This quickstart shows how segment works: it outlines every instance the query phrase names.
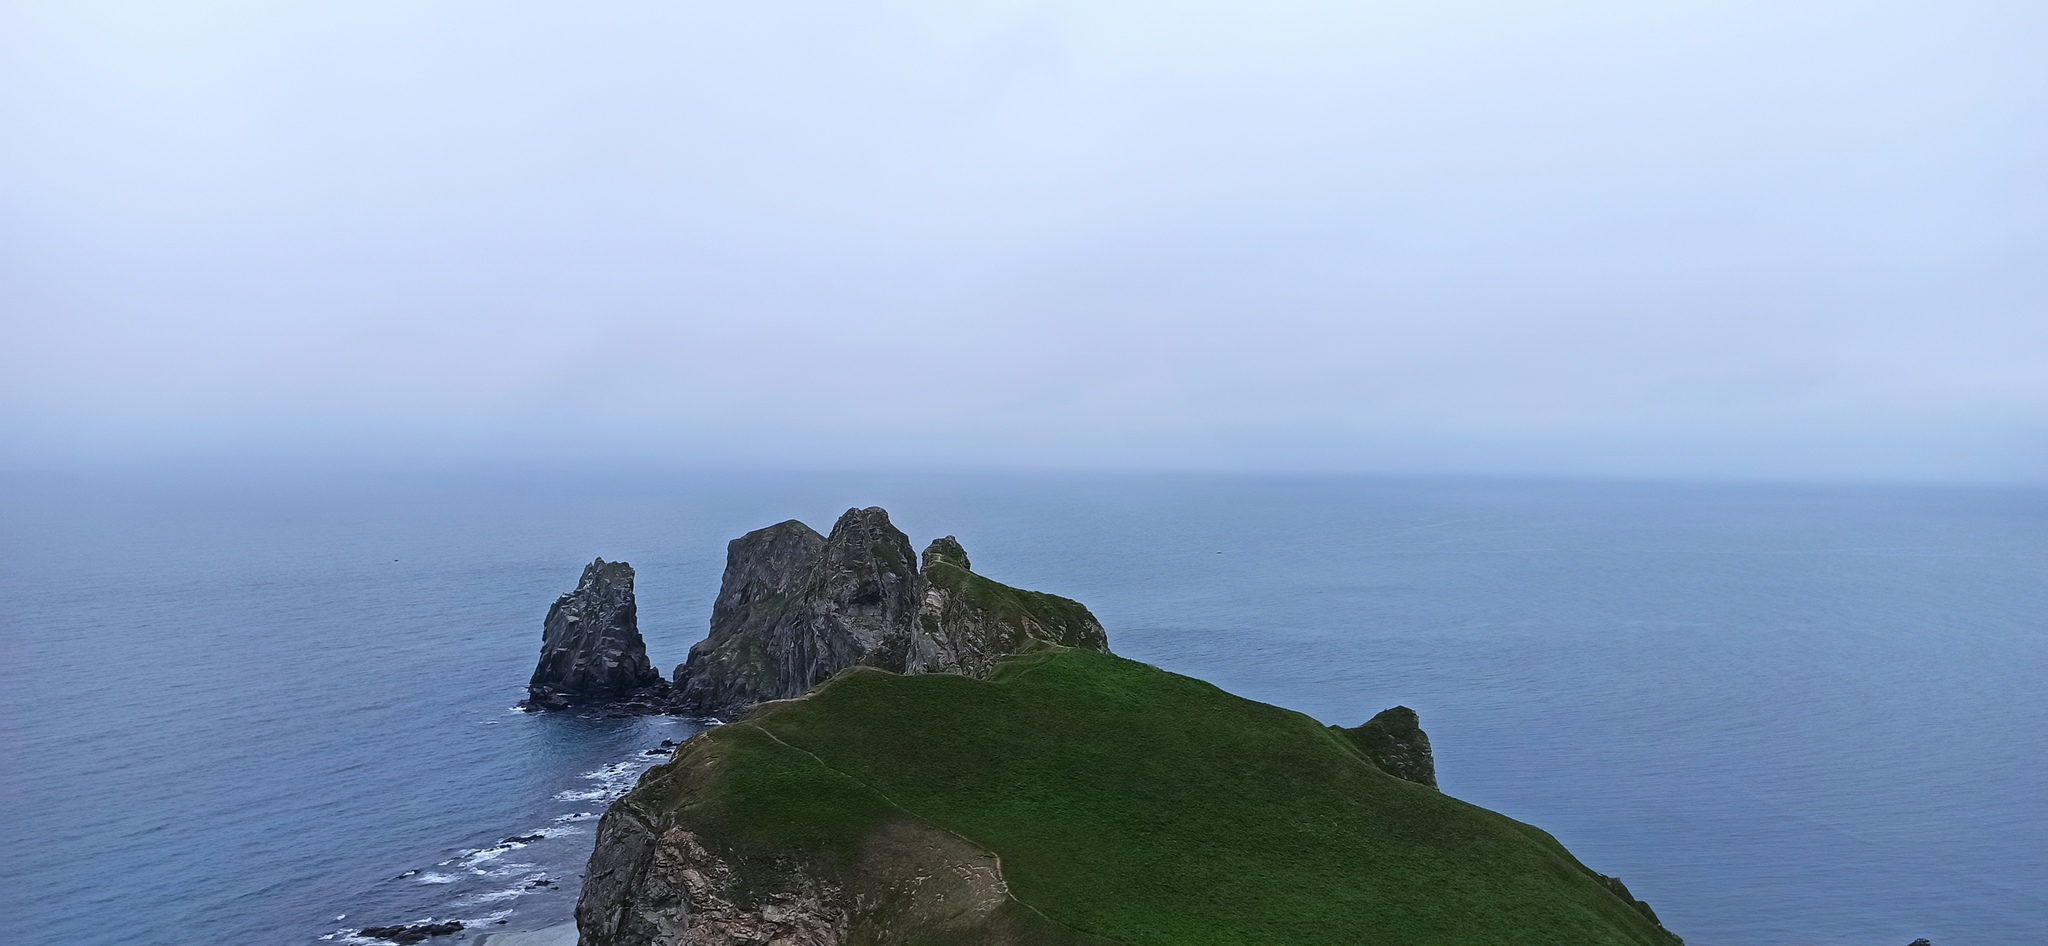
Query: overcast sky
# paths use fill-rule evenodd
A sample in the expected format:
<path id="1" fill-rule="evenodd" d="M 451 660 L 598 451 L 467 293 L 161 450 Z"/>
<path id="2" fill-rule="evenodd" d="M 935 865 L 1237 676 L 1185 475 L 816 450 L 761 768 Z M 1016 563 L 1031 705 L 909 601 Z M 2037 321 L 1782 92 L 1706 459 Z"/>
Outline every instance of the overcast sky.
<path id="1" fill-rule="evenodd" d="M 8 467 L 173 463 L 1071 467 L 2048 481 L 2048 3 L 2020 2 L 1343 2 L 1143 3 L 421 2 L 0 2 L 0 450 Z"/>

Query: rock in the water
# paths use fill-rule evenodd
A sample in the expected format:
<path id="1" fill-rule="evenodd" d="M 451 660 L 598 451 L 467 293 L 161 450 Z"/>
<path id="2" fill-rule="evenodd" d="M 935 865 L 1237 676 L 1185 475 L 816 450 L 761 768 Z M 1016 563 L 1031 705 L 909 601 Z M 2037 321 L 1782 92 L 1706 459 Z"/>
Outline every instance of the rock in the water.
<path id="1" fill-rule="evenodd" d="M 450 921 L 443 923 L 431 923 L 406 926 L 376 927 L 366 928 L 358 932 L 360 936 L 386 940 L 407 946 L 421 942 L 431 937 L 453 934 L 464 929 L 464 924 L 458 921 Z"/>
<path id="2" fill-rule="evenodd" d="M 1397 706 L 1378 714 L 1366 723 L 1354 728 L 1333 727 L 1358 747 L 1375 766 L 1393 776 L 1437 789 L 1432 750 L 1427 735 L 1419 726 L 1419 719 L 1415 711 L 1404 706 Z"/>
<path id="3" fill-rule="evenodd" d="M 559 709 L 586 702 L 659 698 L 662 694 L 647 694 L 648 688 L 666 689 L 659 673 L 651 666 L 638 628 L 632 568 L 625 562 L 607 562 L 600 558 L 584 569 L 576 589 L 556 600 L 545 618 L 542 653 L 529 683 L 528 709 Z"/>
<path id="4" fill-rule="evenodd" d="M 732 719 L 760 702 L 797 697 L 847 667 L 862 665 L 898 672 L 985 673 L 996 660 L 1035 642 L 1107 650 L 1106 637 L 1099 622 L 1081 605 L 1068 599 L 1011 588 L 974 574 L 959 543 L 950 536 L 932 543 L 921 574 L 907 537 L 891 524 L 884 509 L 848 509 L 826 537 L 793 519 L 733 540 L 707 638 L 692 648 L 687 662 L 674 670 L 674 689 L 682 712 Z"/>

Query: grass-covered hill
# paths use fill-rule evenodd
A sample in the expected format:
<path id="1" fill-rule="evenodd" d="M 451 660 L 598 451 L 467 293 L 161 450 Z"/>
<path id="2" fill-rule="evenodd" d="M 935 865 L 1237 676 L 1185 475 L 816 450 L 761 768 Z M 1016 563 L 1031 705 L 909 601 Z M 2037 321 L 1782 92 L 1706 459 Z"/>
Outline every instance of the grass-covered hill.
<path id="1" fill-rule="evenodd" d="M 1194 946 L 1676 944 L 1675 939 L 1542 831 L 1380 771 L 1346 735 L 1298 713 L 1235 697 L 1208 684 L 1103 653 L 1050 648 L 1003 662 L 989 679 L 850 669 L 803 699 L 766 704 L 740 722 L 701 734 L 607 814 L 578 915 L 586 946 L 784 940 L 795 943 L 1071 943 Z"/>

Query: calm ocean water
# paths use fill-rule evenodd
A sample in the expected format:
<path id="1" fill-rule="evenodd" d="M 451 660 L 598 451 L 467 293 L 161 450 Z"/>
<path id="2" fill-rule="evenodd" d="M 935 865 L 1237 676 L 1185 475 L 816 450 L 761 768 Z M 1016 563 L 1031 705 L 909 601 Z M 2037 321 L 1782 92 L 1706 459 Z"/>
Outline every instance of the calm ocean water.
<path id="1" fill-rule="evenodd" d="M 1445 480 L 1152 477 L 899 477 L 866 475 L 328 482 L 12 478 L 0 482 L 0 799 L 0 942 L 30 946 L 312 944 L 362 926 L 450 917 L 505 930 L 547 925 L 569 916 L 594 814 L 653 759 L 645 750 L 695 731 L 687 721 L 537 717 L 511 712 L 537 651 L 542 614 L 594 555 L 633 563 L 648 649 L 666 670 L 704 633 L 728 538 L 794 515 L 824 530 L 849 505 L 883 504 L 916 544 L 956 533 L 986 575 L 1084 600 L 1106 622 L 1116 651 L 1335 723 L 1353 724 L 1396 702 L 1416 707 L 1435 744 L 1444 791 L 1551 830 L 1591 867 L 1621 876 L 1694 946 L 1901 945 L 1923 935 L 1939 946 L 2038 946 L 2048 938 L 2048 493 L 2034 491 L 1693 486 Z"/>

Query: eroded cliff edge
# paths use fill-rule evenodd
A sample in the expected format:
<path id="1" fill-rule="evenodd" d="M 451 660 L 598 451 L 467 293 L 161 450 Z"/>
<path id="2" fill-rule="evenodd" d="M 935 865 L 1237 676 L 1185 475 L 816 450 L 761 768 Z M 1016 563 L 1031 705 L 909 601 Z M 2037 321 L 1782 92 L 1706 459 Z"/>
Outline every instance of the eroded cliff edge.
<path id="1" fill-rule="evenodd" d="M 1014 898 L 996 854 L 906 809 L 751 720 L 714 730 L 687 743 L 670 763 L 647 774 L 635 790 L 604 815 L 576 914 L 581 946 L 838 946 L 855 943 L 970 943 L 991 946 L 1108 946 L 1109 942 L 1060 926 Z"/>
<path id="2" fill-rule="evenodd" d="M 986 674 L 1000 659 L 1039 644 L 1107 651 L 1104 628 L 1085 606 L 1066 598 L 1014 588 L 974 573 L 964 548 L 951 535 L 933 542 L 920 558 L 882 508 L 849 509 L 824 536 L 795 519 L 733 539 L 706 638 L 690 649 L 687 661 L 674 670 L 673 685 L 678 712 L 731 720 L 761 702 L 797 697 L 848 667 L 867 666 L 900 673 Z"/>

